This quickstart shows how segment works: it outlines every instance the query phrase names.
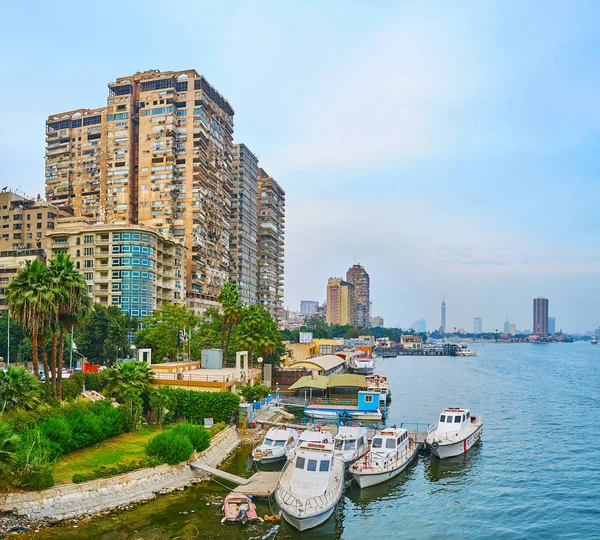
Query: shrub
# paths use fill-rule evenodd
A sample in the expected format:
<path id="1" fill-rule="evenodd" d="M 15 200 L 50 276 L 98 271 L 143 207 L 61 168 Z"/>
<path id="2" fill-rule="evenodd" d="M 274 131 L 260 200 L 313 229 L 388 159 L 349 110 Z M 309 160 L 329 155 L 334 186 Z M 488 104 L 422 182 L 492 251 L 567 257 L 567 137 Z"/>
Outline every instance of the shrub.
<path id="1" fill-rule="evenodd" d="M 269 395 L 271 391 L 269 387 L 262 385 L 254 385 L 246 384 L 239 386 L 239 390 L 241 394 L 244 398 L 245 402 L 249 403 L 253 403 L 255 401 L 259 401 L 263 399 Z"/>
<path id="2" fill-rule="evenodd" d="M 196 451 L 202 451 L 208 448 L 210 444 L 210 439 L 211 437 L 208 431 L 202 426 L 197 426 L 187 423 L 181 423 L 183 424 L 178 424 L 169 432 L 171 433 L 185 436 L 189 440 Z"/>
<path id="3" fill-rule="evenodd" d="M 213 427 L 209 428 L 208 431 L 211 439 L 217 434 L 227 428 L 227 424 L 224 422 L 219 422 L 215 424 L 214 423 Z"/>
<path id="4" fill-rule="evenodd" d="M 11 484 L 26 490 L 36 490 L 45 489 L 54 485 L 54 479 L 52 475 L 52 465 L 54 461 L 52 454 L 52 449 L 50 443 L 47 438 L 42 435 L 41 431 L 37 428 L 27 428 L 21 436 L 21 440 L 16 449 L 15 468 Z"/>
<path id="5" fill-rule="evenodd" d="M 63 399 L 70 400 L 76 399 L 81 394 L 84 383 L 86 390 L 93 390 L 101 393 L 106 387 L 108 381 L 107 370 L 99 372 L 75 372 L 67 379 L 63 379 L 62 387 L 63 393 Z"/>
<path id="6" fill-rule="evenodd" d="M 179 433 L 171 432 L 160 433 L 153 437 L 146 445 L 145 449 L 148 456 L 158 458 L 167 463 L 173 465 L 180 463 L 189 459 L 192 454 L 194 448 L 187 436 Z"/>
<path id="7" fill-rule="evenodd" d="M 83 474 L 77 474 L 73 475 L 72 480 L 75 483 L 79 483 L 94 480 L 100 478 L 105 478 L 125 473 L 139 469 L 144 468 L 154 467 L 162 463 L 162 460 L 154 457 L 144 456 L 146 457 L 128 462 L 120 463 L 110 466 L 102 466 L 89 473 Z"/>
<path id="8" fill-rule="evenodd" d="M 97 414 L 100 421 L 102 433 L 102 439 L 111 438 L 124 432 L 124 422 L 123 416 L 118 409 L 112 406 L 108 406 L 100 409 Z"/>
<path id="9" fill-rule="evenodd" d="M 72 429 L 68 421 L 63 418 L 53 418 L 40 423 L 39 426 L 40 431 L 44 437 L 48 440 L 54 458 L 67 453 L 73 449 L 73 434 Z"/>
<path id="10" fill-rule="evenodd" d="M 103 439 L 103 429 L 99 417 L 93 413 L 89 413 L 85 414 L 80 411 L 76 411 L 68 417 L 68 422 L 72 430 L 73 449 L 83 448 L 95 444 Z"/>

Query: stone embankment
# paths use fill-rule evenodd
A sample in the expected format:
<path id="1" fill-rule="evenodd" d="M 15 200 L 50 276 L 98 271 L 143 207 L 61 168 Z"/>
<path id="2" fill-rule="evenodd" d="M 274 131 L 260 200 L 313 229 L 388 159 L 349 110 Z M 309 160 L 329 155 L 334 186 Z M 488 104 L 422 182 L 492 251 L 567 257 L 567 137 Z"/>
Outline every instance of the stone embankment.
<path id="1" fill-rule="evenodd" d="M 33 522 L 44 521 L 61 521 L 67 519 L 92 515 L 153 499 L 159 494 L 172 492 L 209 479 L 208 474 L 192 470 L 186 463 L 175 466 L 163 465 L 154 468 L 144 469 L 113 477 L 77 484 L 60 485 L 43 491 L 20 493 L 0 494 L 0 514 L 10 515 Z M 210 448 L 195 457 L 216 468 L 234 452 L 241 442 L 235 426 L 230 426 L 212 439 Z"/>

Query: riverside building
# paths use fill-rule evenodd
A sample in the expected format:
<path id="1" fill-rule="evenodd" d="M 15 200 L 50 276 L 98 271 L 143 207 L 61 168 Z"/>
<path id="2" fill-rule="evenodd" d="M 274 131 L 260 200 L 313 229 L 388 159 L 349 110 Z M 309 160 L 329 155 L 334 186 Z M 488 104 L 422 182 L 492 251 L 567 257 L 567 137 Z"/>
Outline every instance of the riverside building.
<path id="1" fill-rule="evenodd" d="M 359 264 L 355 264 L 347 270 L 346 281 L 354 285 L 355 311 L 354 316 L 353 325 L 360 328 L 370 328 L 370 279 L 369 275 L 364 268 Z"/>
<path id="2" fill-rule="evenodd" d="M 257 304 L 257 283 L 258 269 L 257 258 L 258 254 L 257 237 L 258 213 L 258 158 L 243 144 L 235 144 L 233 148 L 233 186 L 231 198 L 230 231 L 230 281 L 236 284 L 241 300 L 246 304 Z"/>
<path id="3" fill-rule="evenodd" d="M 283 320 L 284 268 L 285 222 L 285 192 L 278 183 L 260 167 L 258 181 L 258 303 L 262 306 L 278 321 Z"/>
<path id="4" fill-rule="evenodd" d="M 48 232 L 48 251 L 52 256 L 62 253 L 69 253 L 78 270 L 82 273 L 94 302 L 99 303 L 107 307 L 111 305 L 120 306 L 122 313 L 141 318 L 151 314 L 153 310 L 162 308 L 165 303 L 182 303 L 185 299 L 186 247 L 172 236 L 147 226 L 91 223 L 87 218 L 67 218 L 60 221 L 54 230 Z"/>
<path id="5" fill-rule="evenodd" d="M 92 222 L 126 225 L 133 224 L 147 225 L 184 243 L 187 258 L 185 278 L 188 304 L 198 315 L 210 306 L 216 306 L 220 285 L 229 279 L 230 202 L 232 189 L 233 108 L 196 70 L 166 71 L 150 70 L 119 78 L 110 84 L 106 106 L 93 109 L 78 109 L 49 116 L 46 123 L 46 196 L 50 202 Z"/>
<path id="6" fill-rule="evenodd" d="M 533 299 L 533 334 L 539 337 L 548 337 L 548 299 L 540 297 Z"/>

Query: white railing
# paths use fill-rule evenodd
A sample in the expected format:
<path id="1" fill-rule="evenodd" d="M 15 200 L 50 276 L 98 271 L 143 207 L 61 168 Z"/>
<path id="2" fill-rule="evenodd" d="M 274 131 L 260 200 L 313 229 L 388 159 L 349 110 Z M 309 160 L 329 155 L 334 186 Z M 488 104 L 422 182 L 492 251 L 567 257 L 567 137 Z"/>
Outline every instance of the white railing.
<path id="1" fill-rule="evenodd" d="M 300 499 L 286 490 L 279 484 L 277 489 L 280 499 L 285 505 L 306 511 L 308 509 L 320 509 L 328 505 L 337 499 L 339 488 L 338 490 L 326 492 L 322 495 L 313 497 L 306 499 Z M 286 472 L 286 468 L 293 466 L 293 462 L 291 461 L 287 463 L 282 472 L 282 478 Z"/>
<path id="2" fill-rule="evenodd" d="M 242 380 L 246 378 L 243 373 L 239 378 L 233 373 L 226 375 L 207 375 L 192 373 L 181 372 L 175 373 L 166 373 L 154 371 L 154 379 L 159 380 L 201 382 L 226 382 Z M 256 369 L 249 369 L 249 377 L 252 378 L 257 376 L 260 374 L 260 370 Z"/>
<path id="3" fill-rule="evenodd" d="M 397 468 L 396 464 L 399 462 L 404 463 L 415 450 L 415 443 L 411 440 L 407 448 L 401 453 L 396 452 L 396 453 L 386 456 L 384 459 L 373 456 L 370 452 L 362 458 L 356 462 L 356 469 L 362 471 L 366 469 L 372 470 L 378 472 L 385 472 L 391 469 Z"/>

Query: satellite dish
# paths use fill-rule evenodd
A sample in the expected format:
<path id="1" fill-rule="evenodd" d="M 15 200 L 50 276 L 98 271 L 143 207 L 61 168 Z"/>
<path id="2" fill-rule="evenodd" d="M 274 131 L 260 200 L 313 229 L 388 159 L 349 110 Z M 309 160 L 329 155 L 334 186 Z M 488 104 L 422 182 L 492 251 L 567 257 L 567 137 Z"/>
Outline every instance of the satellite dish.
<path id="1" fill-rule="evenodd" d="M 263 358 L 261 357 L 260 356 L 257 360 L 258 363 L 262 363 L 263 362 Z"/>

